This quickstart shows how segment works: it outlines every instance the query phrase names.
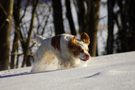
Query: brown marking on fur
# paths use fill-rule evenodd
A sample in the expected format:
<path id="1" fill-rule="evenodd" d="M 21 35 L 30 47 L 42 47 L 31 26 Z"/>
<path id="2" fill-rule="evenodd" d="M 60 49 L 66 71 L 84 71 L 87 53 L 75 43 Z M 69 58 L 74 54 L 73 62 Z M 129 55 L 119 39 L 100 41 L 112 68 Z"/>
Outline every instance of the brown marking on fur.
<path id="1" fill-rule="evenodd" d="M 61 50 L 60 45 L 60 37 L 62 36 L 58 35 L 53 37 L 52 36 L 51 44 L 54 48 L 59 50 L 60 51 Z"/>
<path id="2" fill-rule="evenodd" d="M 69 41 L 68 46 L 69 50 L 72 52 L 75 57 L 79 55 L 81 53 L 82 53 L 83 50 L 81 48 L 75 39 L 76 37 L 75 36 Z"/>
<path id="3" fill-rule="evenodd" d="M 80 41 L 81 40 L 88 45 L 90 44 L 90 38 L 87 33 L 82 33 L 80 37 Z"/>

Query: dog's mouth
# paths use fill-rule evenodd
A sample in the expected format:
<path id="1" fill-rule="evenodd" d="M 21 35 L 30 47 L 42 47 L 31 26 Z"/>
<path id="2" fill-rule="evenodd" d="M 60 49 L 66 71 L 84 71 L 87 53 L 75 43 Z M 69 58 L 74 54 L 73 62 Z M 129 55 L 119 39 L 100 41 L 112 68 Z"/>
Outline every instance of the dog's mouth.
<path id="1" fill-rule="evenodd" d="M 90 55 L 87 55 L 85 59 L 79 58 L 83 61 L 86 61 L 90 59 Z"/>

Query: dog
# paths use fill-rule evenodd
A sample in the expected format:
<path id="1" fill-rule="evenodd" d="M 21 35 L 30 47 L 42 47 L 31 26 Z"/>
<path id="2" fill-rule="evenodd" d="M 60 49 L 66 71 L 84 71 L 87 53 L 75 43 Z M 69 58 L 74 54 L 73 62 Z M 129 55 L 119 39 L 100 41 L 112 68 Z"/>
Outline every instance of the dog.
<path id="1" fill-rule="evenodd" d="M 39 47 L 34 57 L 34 64 L 32 68 L 31 72 L 34 72 L 45 71 L 45 68 L 47 68 L 47 65 L 53 64 L 56 58 L 57 60 L 57 64 L 65 68 L 72 68 L 76 67 L 80 65 L 80 60 L 82 61 L 86 61 L 90 59 L 89 49 L 88 46 L 90 43 L 90 38 L 87 33 L 83 33 L 80 35 L 80 39 L 76 39 L 76 36 L 68 34 L 62 34 L 54 36 L 49 38 L 45 38 L 41 36 L 37 36 L 35 40 L 39 46 Z"/>

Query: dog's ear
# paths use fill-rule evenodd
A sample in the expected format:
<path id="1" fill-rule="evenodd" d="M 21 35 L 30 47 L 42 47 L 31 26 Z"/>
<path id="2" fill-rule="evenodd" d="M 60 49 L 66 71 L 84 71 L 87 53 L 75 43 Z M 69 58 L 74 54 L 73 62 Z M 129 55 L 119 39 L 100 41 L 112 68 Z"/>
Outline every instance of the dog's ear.
<path id="1" fill-rule="evenodd" d="M 90 43 L 90 38 L 87 33 L 82 33 L 80 37 L 80 40 L 87 44 L 88 46 Z"/>

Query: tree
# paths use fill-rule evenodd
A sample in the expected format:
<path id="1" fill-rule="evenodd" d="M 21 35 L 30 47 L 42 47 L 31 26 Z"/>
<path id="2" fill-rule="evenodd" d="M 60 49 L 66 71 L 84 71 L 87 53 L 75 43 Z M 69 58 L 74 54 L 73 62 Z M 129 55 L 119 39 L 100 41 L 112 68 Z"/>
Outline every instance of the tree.
<path id="1" fill-rule="evenodd" d="M 120 13 L 121 21 L 121 25 L 119 22 L 118 26 L 120 26 L 118 35 L 119 35 L 118 39 L 120 40 L 120 47 L 122 47 L 118 49 L 118 52 L 121 52 L 134 51 L 135 49 L 134 45 L 135 47 L 135 23 L 134 19 L 135 21 L 134 15 L 135 17 L 135 9 L 134 5 L 135 1 L 133 0 L 124 0 L 123 2 L 121 1 L 117 2 L 119 7 L 120 7 L 120 12 L 117 16 L 118 19 L 120 17 L 118 16 Z"/>
<path id="2" fill-rule="evenodd" d="M 20 31 L 20 16 L 21 6 L 22 0 L 16 0 L 14 3 L 13 15 L 14 19 L 15 28 L 15 32 L 13 33 L 15 33 L 12 47 L 11 56 L 11 61 L 10 68 L 13 69 L 15 68 L 15 58 L 16 54 L 14 53 L 18 53 L 18 45 L 19 47 L 18 42 L 19 38 L 18 35 Z"/>
<path id="3" fill-rule="evenodd" d="M 114 28 L 114 15 L 115 17 L 114 13 L 113 8 L 114 10 L 115 0 L 108 0 L 107 4 L 108 8 L 108 32 L 107 45 L 107 54 L 112 54 L 113 52 L 113 50 L 114 46 L 113 48 L 114 42 L 114 36 L 113 32 Z"/>
<path id="4" fill-rule="evenodd" d="M 88 4 L 89 8 L 88 6 L 89 10 L 88 12 L 89 14 L 87 15 L 90 15 L 86 17 L 89 17 L 87 19 L 89 20 L 87 24 L 88 24 L 87 27 L 88 25 L 88 29 L 86 29 L 86 31 L 90 37 L 91 39 L 91 43 L 89 47 L 90 48 L 90 52 L 92 56 L 96 56 L 97 52 L 96 53 L 97 49 L 97 34 L 98 30 L 99 16 L 99 12 L 100 8 L 101 0 L 87 0 Z"/>
<path id="5" fill-rule="evenodd" d="M 78 19 L 79 29 L 79 33 L 80 33 L 84 32 L 82 31 L 85 30 L 86 20 L 86 14 L 87 16 L 84 4 L 84 0 L 77 0 L 77 9 L 78 7 L 77 11 Z"/>
<path id="6" fill-rule="evenodd" d="M 28 35 L 25 46 L 26 47 L 22 49 L 25 49 L 23 50 L 24 54 L 24 57 L 23 62 L 21 67 L 24 67 L 25 64 L 30 64 L 29 61 L 30 61 L 29 58 L 28 54 L 29 50 L 30 43 L 32 31 L 33 29 L 35 16 L 36 14 L 36 10 L 40 0 L 35 0 L 37 1 L 33 1 L 33 6 L 31 20 L 29 28 Z M 29 66 L 31 65 L 26 65 Z M 29 63 L 26 63 L 27 62 Z"/>
<path id="7" fill-rule="evenodd" d="M 10 46 L 10 38 L 11 28 L 12 20 L 13 8 L 14 0 L 0 0 L 0 70 L 4 70 L 8 69 L 9 63 Z"/>
<path id="8" fill-rule="evenodd" d="M 108 0 L 108 28 L 108 32 L 107 49 L 107 54 L 111 54 L 115 52 L 117 53 L 121 52 L 134 51 L 135 49 L 135 34 L 134 36 L 135 32 L 135 22 L 134 24 L 135 18 L 134 19 L 135 13 L 135 9 L 134 5 L 135 1 L 133 0 Z M 114 35 L 113 30 L 114 32 L 114 26 L 117 26 L 117 30 L 118 30 L 117 34 Z M 119 9 L 114 9 L 117 8 Z"/>
<path id="9" fill-rule="evenodd" d="M 47 23 L 51 23 L 48 21 L 51 11 L 51 4 L 46 2 L 41 2 L 45 4 L 43 4 L 38 5 L 40 0 L 25 0 L 27 1 L 19 0 L 15 0 L 14 5 L 13 20 L 14 18 L 14 29 L 13 27 L 14 35 L 12 47 L 11 56 L 11 61 L 10 68 L 16 68 L 20 67 L 18 65 L 19 60 L 23 60 L 21 67 L 27 66 L 31 66 L 32 59 L 34 55 L 33 52 L 34 51 L 36 47 L 35 43 L 31 42 L 32 41 L 31 38 L 33 38 L 38 34 L 44 35 L 45 29 L 46 31 Z M 29 17 L 27 15 L 27 13 L 29 13 Z M 28 18 L 30 18 L 29 19 L 25 19 Z M 36 22 L 36 24 L 33 23 Z M 34 50 L 33 48 L 34 46 Z"/>
<path id="10" fill-rule="evenodd" d="M 52 0 L 53 13 L 54 25 L 55 33 L 56 35 L 59 34 L 66 32 L 64 30 L 63 20 L 62 15 L 62 9 L 61 0 Z"/>
<path id="11" fill-rule="evenodd" d="M 66 12 L 67 10 L 66 15 L 67 17 L 69 22 L 70 30 L 72 35 L 76 35 L 75 25 L 74 24 L 71 10 L 71 5 L 69 4 L 71 4 L 70 0 L 66 0 Z"/>
<path id="12" fill-rule="evenodd" d="M 102 0 L 77 0 L 79 9 L 78 12 L 78 17 L 79 15 L 78 20 L 79 18 L 80 33 L 84 32 L 88 33 L 88 34 L 90 37 L 91 43 L 89 47 L 91 56 L 96 56 L 97 46 L 97 34 L 98 28 L 99 16 L 99 12 L 101 1 Z M 84 4 L 85 3 L 86 3 L 87 9 L 87 10 L 85 9 Z"/>

